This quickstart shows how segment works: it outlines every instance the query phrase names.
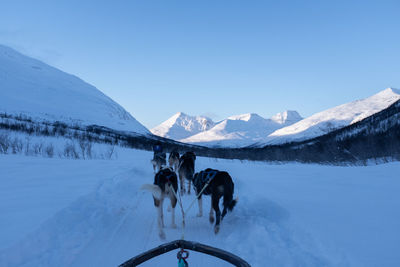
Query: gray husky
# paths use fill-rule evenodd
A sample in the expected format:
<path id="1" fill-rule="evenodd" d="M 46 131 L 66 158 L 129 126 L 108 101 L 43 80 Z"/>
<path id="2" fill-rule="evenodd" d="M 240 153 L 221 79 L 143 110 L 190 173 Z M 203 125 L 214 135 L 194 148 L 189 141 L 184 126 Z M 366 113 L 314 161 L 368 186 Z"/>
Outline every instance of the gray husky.
<path id="1" fill-rule="evenodd" d="M 182 195 L 187 192 L 186 191 L 184 183 L 186 179 L 189 183 L 188 188 L 188 194 L 190 194 L 191 182 L 193 180 L 193 176 L 195 171 L 195 164 L 196 156 L 194 152 L 186 152 L 180 157 L 179 162 L 178 172 L 180 183 L 180 187 L 181 195 Z"/>

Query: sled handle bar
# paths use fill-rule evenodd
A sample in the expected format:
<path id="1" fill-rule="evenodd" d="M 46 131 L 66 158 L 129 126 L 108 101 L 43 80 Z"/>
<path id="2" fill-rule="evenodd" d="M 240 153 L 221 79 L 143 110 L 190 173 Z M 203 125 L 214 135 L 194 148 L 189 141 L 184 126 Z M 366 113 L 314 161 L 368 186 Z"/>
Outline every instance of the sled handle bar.
<path id="1" fill-rule="evenodd" d="M 195 242 L 183 240 L 176 240 L 171 242 L 161 245 L 148 251 L 138 255 L 118 266 L 121 267 L 133 267 L 138 265 L 155 257 L 176 249 L 182 248 L 210 255 L 219 258 L 232 264 L 236 266 L 243 267 L 252 267 L 246 261 L 239 257 L 229 252 L 220 249 Z"/>

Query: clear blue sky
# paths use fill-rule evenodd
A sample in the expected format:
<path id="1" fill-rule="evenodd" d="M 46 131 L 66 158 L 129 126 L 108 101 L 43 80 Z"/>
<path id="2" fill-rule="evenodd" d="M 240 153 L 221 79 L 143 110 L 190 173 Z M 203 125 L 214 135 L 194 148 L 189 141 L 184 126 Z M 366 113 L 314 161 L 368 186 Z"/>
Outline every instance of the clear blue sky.
<path id="1" fill-rule="evenodd" d="M 356 99 L 369 96 L 388 87 L 400 87 L 400 1 L 177 1 L 162 0 L 158 1 L 38 1 L 0 1 L 0 42 L 79 77 L 92 84 L 118 102 L 147 127 L 151 128 L 180 110 L 193 115 L 206 114 L 218 120 L 231 115 L 252 112 L 268 117 L 286 109 L 296 110 L 304 116 Z"/>

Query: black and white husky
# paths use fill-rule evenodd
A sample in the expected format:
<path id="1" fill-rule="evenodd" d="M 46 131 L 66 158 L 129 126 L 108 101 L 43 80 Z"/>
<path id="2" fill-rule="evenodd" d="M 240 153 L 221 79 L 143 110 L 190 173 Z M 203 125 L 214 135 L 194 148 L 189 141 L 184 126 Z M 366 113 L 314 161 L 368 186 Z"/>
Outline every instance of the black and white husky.
<path id="1" fill-rule="evenodd" d="M 224 171 L 220 171 L 208 168 L 207 169 L 195 174 L 193 179 L 193 183 L 196 193 L 199 194 L 198 198 L 199 212 L 197 216 L 201 217 L 203 213 L 202 200 L 202 195 L 211 195 L 211 207 L 209 215 L 209 219 L 210 223 L 214 223 L 214 215 L 212 211 L 214 208 L 216 219 L 216 223 L 214 227 L 214 232 L 218 234 L 220 227 L 220 222 L 224 217 L 228 211 L 232 211 L 237 202 L 237 199 L 233 200 L 234 188 L 234 184 L 231 177 L 228 173 Z M 223 207 L 222 216 L 219 207 L 219 201 L 222 196 L 223 198 Z M 200 191 L 205 187 L 204 191 L 200 195 Z M 206 186 L 207 182 L 209 184 Z"/>
<path id="2" fill-rule="evenodd" d="M 178 171 L 180 155 L 179 154 L 176 150 L 173 150 L 169 155 L 168 161 L 169 165 L 169 167 L 174 168 L 172 169 L 176 172 Z"/>
<path id="3" fill-rule="evenodd" d="M 166 153 L 160 152 L 156 153 L 155 151 L 152 161 L 151 159 L 151 162 L 153 166 L 154 173 L 158 172 L 163 166 L 166 166 Z"/>
<path id="4" fill-rule="evenodd" d="M 175 209 L 177 202 L 176 194 L 178 187 L 177 174 L 170 168 L 162 168 L 155 176 L 153 184 L 146 184 L 142 185 L 142 189 L 152 192 L 155 208 L 156 206 L 158 217 L 157 215 L 158 221 L 159 235 L 161 239 L 165 239 L 165 234 L 163 230 L 164 225 L 163 210 L 163 202 L 166 197 L 170 198 L 172 208 L 171 213 L 171 227 L 176 229 L 175 218 Z"/>
<path id="5" fill-rule="evenodd" d="M 180 157 L 179 162 L 178 172 L 180 183 L 180 189 L 182 196 L 185 192 L 186 194 L 185 184 L 184 184 L 187 179 L 189 183 L 188 186 L 188 194 L 190 194 L 191 181 L 192 181 L 195 170 L 195 164 L 196 156 L 194 152 L 186 152 Z"/>

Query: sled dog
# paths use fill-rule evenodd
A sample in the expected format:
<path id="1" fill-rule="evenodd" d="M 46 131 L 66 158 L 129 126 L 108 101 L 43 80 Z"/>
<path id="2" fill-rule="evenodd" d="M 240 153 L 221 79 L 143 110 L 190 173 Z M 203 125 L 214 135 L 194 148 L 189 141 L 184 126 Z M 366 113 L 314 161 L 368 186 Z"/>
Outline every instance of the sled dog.
<path id="1" fill-rule="evenodd" d="M 163 230 L 164 226 L 163 209 L 163 202 L 166 197 L 170 198 L 171 206 L 171 227 L 176 229 L 175 218 L 175 209 L 177 202 L 176 194 L 178 187 L 177 174 L 170 168 L 163 168 L 156 173 L 153 184 L 145 184 L 140 188 L 151 192 L 153 196 L 154 204 L 157 210 L 157 219 L 160 239 L 165 239 L 165 234 Z M 174 190 L 174 192 L 171 191 Z"/>
<path id="2" fill-rule="evenodd" d="M 199 194 L 198 199 L 199 212 L 197 216 L 201 217 L 203 213 L 202 200 L 202 195 L 211 195 L 211 207 L 209 215 L 209 219 L 210 223 L 214 223 L 214 219 L 213 208 L 215 212 L 216 222 L 214 228 L 214 232 L 217 234 L 220 228 L 220 222 L 224 217 L 228 211 L 232 211 L 237 202 L 237 199 L 233 199 L 234 189 L 234 184 L 231 177 L 228 173 L 224 171 L 220 171 L 208 168 L 207 169 L 195 174 L 193 179 L 193 183 L 196 193 Z M 221 214 L 219 207 L 219 201 L 222 196 L 223 198 L 223 210 Z M 204 187 L 204 191 L 200 194 Z M 206 183 L 207 185 L 205 188 Z"/>
<path id="3" fill-rule="evenodd" d="M 160 152 L 158 153 L 154 153 L 153 160 L 152 158 L 151 162 L 153 166 L 154 173 L 158 172 L 163 166 L 166 166 L 166 153 Z"/>
<path id="4" fill-rule="evenodd" d="M 179 160 L 180 156 L 178 152 L 175 150 L 173 150 L 169 155 L 168 161 L 170 169 L 171 168 L 173 168 L 174 171 L 177 172 L 179 165 Z"/>
<path id="5" fill-rule="evenodd" d="M 180 183 L 180 191 L 182 196 L 185 192 L 186 194 L 185 184 L 184 184 L 187 179 L 189 183 L 188 186 L 188 194 L 190 194 L 191 180 L 192 182 L 194 171 L 195 173 L 195 164 L 196 156 L 194 152 L 186 152 L 180 157 L 179 161 L 178 172 Z"/>

